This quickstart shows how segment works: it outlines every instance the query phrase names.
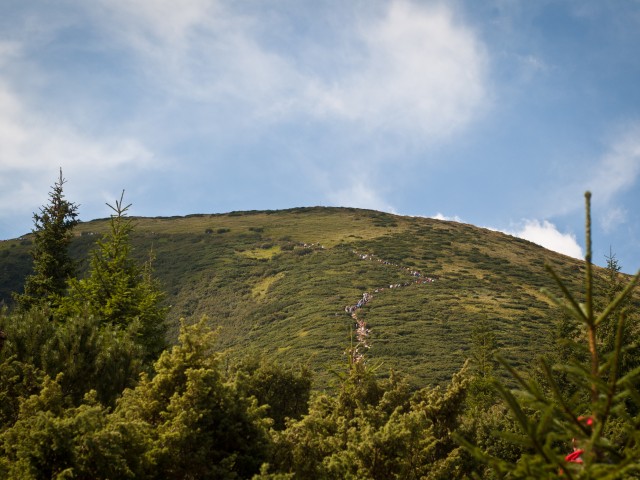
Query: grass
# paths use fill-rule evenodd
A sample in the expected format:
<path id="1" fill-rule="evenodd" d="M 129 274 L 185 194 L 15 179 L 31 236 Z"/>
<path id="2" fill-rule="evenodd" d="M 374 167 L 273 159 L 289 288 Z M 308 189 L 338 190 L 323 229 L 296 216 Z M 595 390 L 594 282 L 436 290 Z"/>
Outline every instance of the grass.
<path id="1" fill-rule="evenodd" d="M 278 274 L 270 276 L 260 280 L 259 283 L 254 286 L 252 290 L 252 296 L 260 298 L 260 297 L 264 297 L 267 293 L 272 284 L 284 277 L 284 272 L 279 272 Z"/>
<path id="2" fill-rule="evenodd" d="M 234 212 L 222 215 L 197 214 L 185 217 L 135 218 L 134 254 L 143 261 L 153 249 L 156 275 L 167 293 L 171 339 L 175 339 L 179 317 L 195 321 L 206 315 L 212 326 L 220 327 L 219 346 L 233 356 L 255 351 L 283 362 L 307 364 L 315 371 L 318 389 L 329 383 L 329 369 L 345 361 L 344 350 L 350 345 L 353 321 L 343 308 L 356 303 L 364 293 L 385 287 L 359 313 L 372 330 L 370 361 L 382 362 L 381 375 L 392 368 L 406 375 L 415 386 L 444 382 L 461 366 L 469 352 L 472 323 L 485 315 L 500 327 L 496 333 L 504 355 L 520 365 L 548 350 L 550 325 L 557 312 L 540 292 L 540 287 L 555 288 L 544 268 L 544 262 L 550 262 L 575 291 L 581 289 L 581 263 L 514 237 L 469 225 L 355 209 L 311 207 L 278 211 Z M 0 298 L 9 303 L 11 290 L 19 290 L 30 265 L 28 236 L 24 239 L 0 242 Z M 85 258 L 97 238 L 108 229 L 104 219 L 79 224 L 71 253 L 78 258 Z M 388 285 L 415 281 L 406 267 L 438 280 L 390 290 Z M 372 254 L 390 264 L 362 259 L 353 252 Z"/>
<path id="3" fill-rule="evenodd" d="M 269 260 L 280 253 L 282 252 L 281 246 L 276 245 L 274 246 L 264 246 L 260 248 L 239 252 L 239 254 L 249 258 L 260 260 Z"/>

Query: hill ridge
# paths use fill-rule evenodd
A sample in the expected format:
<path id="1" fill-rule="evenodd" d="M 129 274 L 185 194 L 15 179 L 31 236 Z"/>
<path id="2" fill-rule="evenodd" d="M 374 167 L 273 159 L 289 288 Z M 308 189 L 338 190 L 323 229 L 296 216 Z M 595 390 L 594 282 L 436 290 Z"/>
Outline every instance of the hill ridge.
<path id="1" fill-rule="evenodd" d="M 166 291 L 172 341 L 176 336 L 180 317 L 195 322 L 205 315 L 213 327 L 220 327 L 219 346 L 232 355 L 250 350 L 282 362 L 309 363 L 318 376 L 321 386 L 328 376 L 327 366 L 344 361 L 343 351 L 349 346 L 354 327 L 375 332 L 365 340 L 374 345 L 368 356 L 406 375 L 414 385 L 445 382 L 464 362 L 470 348 L 469 329 L 479 317 L 487 317 L 494 323 L 499 346 L 515 366 L 526 364 L 549 346 L 549 333 L 556 314 L 550 301 L 540 291 L 541 287 L 556 288 L 543 266 L 549 262 L 576 291 L 581 291 L 582 262 L 550 251 L 527 241 L 471 225 L 426 218 L 401 216 L 362 209 L 310 207 L 281 211 L 217 214 L 170 218 L 134 217 L 136 228 L 132 237 L 135 257 L 144 262 L 152 249 L 156 277 Z M 10 291 L 18 291 L 30 266 L 30 238 L 0 242 L 0 297 L 10 301 Z M 108 226 L 108 219 L 78 224 L 71 250 L 73 258 L 84 259 Z M 425 288 L 395 288 L 406 283 L 413 285 L 428 278 L 435 280 Z M 353 319 L 349 309 L 364 300 Z"/>

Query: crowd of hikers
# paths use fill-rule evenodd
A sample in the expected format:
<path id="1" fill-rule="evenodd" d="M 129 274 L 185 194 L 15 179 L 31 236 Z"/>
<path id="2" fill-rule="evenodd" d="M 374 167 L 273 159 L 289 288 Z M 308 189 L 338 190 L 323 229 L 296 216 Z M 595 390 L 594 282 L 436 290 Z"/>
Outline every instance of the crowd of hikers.
<path id="1" fill-rule="evenodd" d="M 368 338 L 371 331 L 364 320 L 358 317 L 358 311 L 373 299 L 373 293 L 377 294 L 382 292 L 387 289 L 391 289 L 405 287 L 415 284 L 422 284 L 435 282 L 436 278 L 424 276 L 420 271 L 391 262 L 378 257 L 370 253 L 362 253 L 352 249 L 353 254 L 357 255 L 360 260 L 373 261 L 406 271 L 414 280 L 402 283 L 392 283 L 383 287 L 376 288 L 372 293 L 364 292 L 361 298 L 354 304 L 345 306 L 344 311 L 355 321 L 355 334 L 356 344 L 352 352 L 352 358 L 355 363 L 364 359 L 364 354 L 362 349 L 367 349 L 371 347 Z M 325 247 L 319 243 L 306 243 L 302 242 L 298 245 L 304 248 L 324 250 Z"/>
<path id="2" fill-rule="evenodd" d="M 357 312 L 366 305 L 375 297 L 370 292 L 364 292 L 359 300 L 355 304 L 344 306 L 345 312 L 351 316 L 355 323 L 355 335 L 356 343 L 352 351 L 352 361 L 357 362 L 363 361 L 364 357 L 364 353 L 362 349 L 369 349 L 370 345 L 369 340 L 370 330 L 364 320 L 358 317 Z M 423 276 L 421 272 L 381 259 L 372 254 L 364 253 L 360 253 L 354 250 L 353 253 L 358 256 L 361 260 L 376 261 L 382 264 L 400 268 L 406 271 L 417 280 L 409 282 L 390 284 L 386 287 L 375 288 L 374 293 L 378 294 L 387 288 L 391 289 L 405 287 L 415 284 L 422 284 L 434 282 L 435 278 Z"/>

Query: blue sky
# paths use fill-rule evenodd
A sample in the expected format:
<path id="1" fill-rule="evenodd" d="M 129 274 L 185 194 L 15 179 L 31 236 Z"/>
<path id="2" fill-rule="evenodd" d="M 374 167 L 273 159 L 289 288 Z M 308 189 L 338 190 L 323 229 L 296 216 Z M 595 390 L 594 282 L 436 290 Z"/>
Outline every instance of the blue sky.
<path id="1" fill-rule="evenodd" d="M 32 229 L 31 213 L 44 203 L 61 166 L 67 182 L 66 197 L 79 204 L 83 221 L 109 215 L 105 202 L 113 202 L 124 188 L 134 215 L 163 216 L 321 205 L 364 207 L 401 214 L 450 219 L 504 231 L 576 257 L 584 256 L 584 190 L 593 191 L 594 262 L 604 265 L 610 247 L 627 273 L 640 268 L 640 4 L 639 0 L 488 1 L 202 0 L 58 0 L 0 0 L 0 239 L 16 237 Z"/>

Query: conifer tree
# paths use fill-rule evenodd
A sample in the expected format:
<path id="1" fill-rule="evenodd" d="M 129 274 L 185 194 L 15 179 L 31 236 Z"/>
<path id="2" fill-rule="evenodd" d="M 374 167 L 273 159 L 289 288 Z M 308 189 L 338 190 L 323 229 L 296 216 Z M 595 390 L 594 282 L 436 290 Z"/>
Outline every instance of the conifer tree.
<path id="1" fill-rule="evenodd" d="M 565 298 L 550 297 L 574 322 L 583 328 L 588 362 L 572 361 L 566 365 L 552 365 L 543 360 L 542 367 L 549 392 L 545 391 L 539 383 L 516 371 L 508 362 L 501 360 L 519 386 L 518 390 L 511 390 L 501 382 L 496 382 L 496 386 L 521 430 L 521 435 L 510 438 L 526 448 L 526 452 L 515 462 L 492 455 L 458 436 L 458 440 L 475 455 L 490 466 L 499 478 L 623 479 L 640 477 L 640 417 L 639 413 L 640 399 L 640 368 L 623 371 L 621 359 L 631 340 L 625 336 L 627 315 L 623 306 L 631 296 L 640 279 L 640 271 L 598 312 L 594 298 L 594 275 L 591 260 L 591 238 L 590 193 L 586 192 L 586 226 L 585 289 L 582 303 L 549 266 L 548 268 Z M 610 321 L 615 327 L 614 347 L 610 352 L 602 349 L 602 327 Z M 560 380 L 572 383 L 575 394 L 567 395 L 557 376 L 558 370 L 564 374 Z"/>
<path id="2" fill-rule="evenodd" d="M 596 307 L 600 310 L 604 309 L 608 303 L 612 302 L 625 286 L 621 272 L 622 268 L 614 253 L 610 251 L 609 255 L 605 256 L 606 264 L 604 283 L 602 287 L 602 298 L 596 303 Z M 617 306 L 610 316 L 610 318 L 615 318 L 623 313 L 627 318 L 625 328 L 625 336 L 635 336 L 638 332 L 638 321 L 637 317 L 631 309 L 632 303 L 630 298 L 627 298 Z M 609 352 L 614 350 L 615 346 L 616 326 L 614 321 L 607 321 L 600 326 L 602 347 L 604 352 Z M 631 359 L 631 352 L 627 351 L 623 356 L 622 363 L 627 364 Z M 637 360 L 634 365 L 626 365 L 627 369 L 637 366 Z M 637 357 L 637 346 L 635 349 Z"/>
<path id="3" fill-rule="evenodd" d="M 137 342 L 145 348 L 148 360 L 155 358 L 164 349 L 166 327 L 165 320 L 167 309 L 160 304 L 164 297 L 157 283 L 152 276 L 151 260 L 141 266 L 132 256 L 131 234 L 134 228 L 133 221 L 126 216 L 130 206 L 123 203 L 124 190 L 120 198 L 114 205 L 106 204 L 115 212 L 111 215 L 109 232 L 98 242 L 90 260 L 90 272 L 88 278 L 70 281 L 69 294 L 62 308 L 65 313 L 84 314 L 92 315 L 100 319 L 104 324 L 128 330 L 134 334 Z"/>
<path id="4" fill-rule="evenodd" d="M 42 306 L 56 304 L 58 298 L 65 293 L 68 279 L 75 275 L 75 266 L 68 252 L 68 247 L 72 238 L 72 230 L 78 223 L 78 206 L 64 198 L 63 187 L 66 182 L 60 168 L 59 177 L 49 194 L 49 203 L 41 208 L 39 212 L 33 214 L 34 224 L 33 230 L 35 247 L 32 252 L 34 273 L 26 278 L 23 293 L 13 296 L 20 308 L 26 310 L 38 305 Z"/>
<path id="5" fill-rule="evenodd" d="M 263 408 L 258 407 L 253 398 L 248 398 L 223 376 L 220 366 L 220 355 L 214 352 L 215 336 L 204 319 L 193 325 L 182 324 L 177 345 L 163 352 L 153 366 L 154 376 L 141 375 L 139 385 L 126 390 L 112 409 L 101 404 L 96 391 L 88 391 L 79 404 L 69 404 L 64 385 L 64 373 L 54 377 L 46 376 L 39 392 L 21 400 L 19 412 L 9 412 L 16 417 L 6 429 L 0 429 L 0 478 L 9 480 L 42 479 L 200 479 L 233 480 L 254 478 L 266 457 L 270 443 Z M 13 373 L 0 368 L 0 380 Z"/>
<path id="6" fill-rule="evenodd" d="M 496 328 L 495 322 L 489 319 L 486 314 L 474 322 L 470 338 L 471 342 L 469 354 L 470 367 L 473 378 L 470 382 L 467 402 L 470 407 L 474 407 L 482 410 L 490 407 L 496 403 L 496 392 L 491 383 L 495 380 L 494 370 L 497 365 L 496 355 L 499 347 L 495 332 Z"/>
<path id="7" fill-rule="evenodd" d="M 149 462 L 148 479 L 227 479 L 250 478 L 258 472 L 264 458 L 269 441 L 262 415 L 254 400 L 243 397 L 233 384 L 225 381 L 220 368 L 220 355 L 214 352 L 216 334 L 207 325 L 207 319 L 203 318 L 196 324 L 188 325 L 182 320 L 178 344 L 164 351 L 154 365 L 155 375 L 151 378 L 144 373 L 137 388 L 125 391 L 115 410 L 112 421 L 128 428 L 134 424 L 144 436 L 147 449 L 144 456 Z"/>
<path id="8" fill-rule="evenodd" d="M 253 358 L 249 357 L 238 363 L 235 367 L 235 381 L 236 387 L 246 397 L 255 397 L 259 404 L 268 407 L 267 416 L 273 420 L 273 429 L 284 430 L 287 419 L 298 419 L 308 412 L 308 403 L 310 398 L 312 381 L 310 370 L 304 366 L 297 369 L 283 366 L 275 362 L 264 359 Z"/>
<path id="9" fill-rule="evenodd" d="M 498 346 L 495 333 L 495 325 L 484 315 L 474 323 L 471 335 L 471 344 L 470 357 L 472 364 L 474 373 L 483 378 L 491 377 L 496 362 L 494 356 L 497 352 Z"/>

